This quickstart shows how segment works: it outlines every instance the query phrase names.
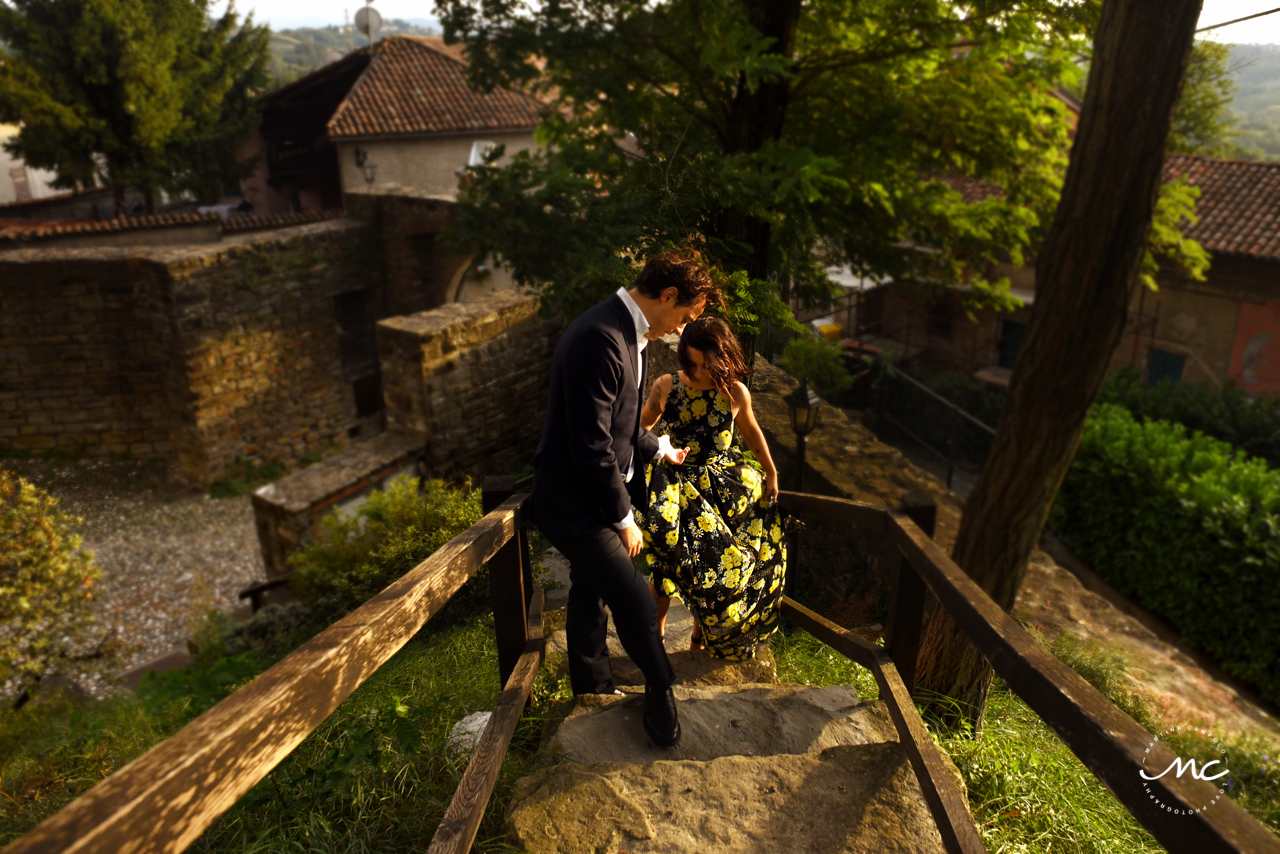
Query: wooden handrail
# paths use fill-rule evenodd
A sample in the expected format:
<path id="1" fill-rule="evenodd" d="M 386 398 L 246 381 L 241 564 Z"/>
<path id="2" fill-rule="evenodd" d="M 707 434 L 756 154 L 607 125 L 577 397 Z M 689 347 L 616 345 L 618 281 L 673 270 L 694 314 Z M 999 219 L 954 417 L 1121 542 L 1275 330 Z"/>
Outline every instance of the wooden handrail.
<path id="1" fill-rule="evenodd" d="M 987 854 L 962 793 L 946 767 L 938 749 L 931 739 L 907 688 L 888 652 L 830 621 L 785 596 L 783 603 L 783 614 L 794 623 L 847 657 L 872 671 L 899 736 L 899 741 L 907 754 L 948 854 Z"/>
<path id="2" fill-rule="evenodd" d="M 869 533 L 885 532 L 900 549 L 905 559 L 899 573 L 914 569 L 955 622 L 1015 694 L 1022 698 L 1153 836 L 1173 854 L 1219 851 L 1280 854 L 1280 839 L 1230 799 L 1221 799 L 1209 809 L 1202 809 L 1220 792 L 1208 783 L 1166 775 L 1150 782 L 1140 778 L 1144 757 L 1150 755 L 1152 767 L 1167 768 L 1176 756 L 1092 686 L 1049 652 L 1009 616 L 910 518 L 880 506 L 830 497 L 782 493 L 783 505 L 851 524 Z M 860 664 L 869 659 L 874 673 L 876 656 L 887 653 L 844 631 L 833 634 L 830 626 L 819 626 L 819 637 Z M 784 612 L 793 620 L 798 612 L 784 604 Z M 1170 810 L 1180 810 L 1187 814 L 1173 816 Z M 813 617 L 799 617 L 814 626 Z"/>
<path id="3" fill-rule="evenodd" d="M 517 531 L 518 508 L 524 496 L 514 496 L 368 601 L 176 733 L 100 783 L 4 849 L 3 854 L 181 852 L 255 784 L 261 780 L 362 683 L 407 642 Z"/>
<path id="4" fill-rule="evenodd" d="M 483 732 L 462 779 L 429 847 L 428 854 L 467 854 L 470 850 L 508 749 L 543 661 L 545 645 L 542 623 L 543 592 L 538 588 L 534 593 L 527 623 L 529 639 Z"/>

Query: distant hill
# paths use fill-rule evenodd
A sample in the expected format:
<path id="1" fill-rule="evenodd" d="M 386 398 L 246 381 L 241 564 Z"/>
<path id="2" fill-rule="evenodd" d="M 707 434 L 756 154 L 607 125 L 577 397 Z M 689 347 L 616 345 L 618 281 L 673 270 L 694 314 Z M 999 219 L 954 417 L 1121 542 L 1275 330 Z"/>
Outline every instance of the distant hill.
<path id="1" fill-rule="evenodd" d="M 1233 46 L 1230 63 L 1239 86 L 1232 106 L 1240 117 L 1240 128 L 1245 134 L 1236 141 L 1240 146 L 1260 150 L 1265 160 L 1280 161 L 1280 44 L 1243 44 Z"/>
<path id="2" fill-rule="evenodd" d="M 327 27 L 289 29 L 272 32 L 270 46 L 272 57 L 271 69 L 276 87 L 292 82 L 324 64 L 328 51 L 337 50 L 345 53 L 352 48 L 368 45 L 367 37 L 355 30 L 354 26 L 331 25 Z M 405 34 L 437 36 L 439 32 L 432 19 L 416 18 L 409 21 L 398 19 L 385 20 L 378 36 Z"/>

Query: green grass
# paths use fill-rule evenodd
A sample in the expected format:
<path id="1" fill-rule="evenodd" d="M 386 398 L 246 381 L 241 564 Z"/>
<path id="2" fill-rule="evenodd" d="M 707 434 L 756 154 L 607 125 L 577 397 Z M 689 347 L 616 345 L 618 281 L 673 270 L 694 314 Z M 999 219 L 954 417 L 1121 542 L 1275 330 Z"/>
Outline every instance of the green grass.
<path id="1" fill-rule="evenodd" d="M 248 494 L 258 488 L 283 476 L 287 471 L 284 465 L 274 460 L 259 464 L 237 457 L 234 461 L 226 466 L 222 477 L 212 482 L 209 489 L 210 496 L 214 498 L 230 498 Z"/>

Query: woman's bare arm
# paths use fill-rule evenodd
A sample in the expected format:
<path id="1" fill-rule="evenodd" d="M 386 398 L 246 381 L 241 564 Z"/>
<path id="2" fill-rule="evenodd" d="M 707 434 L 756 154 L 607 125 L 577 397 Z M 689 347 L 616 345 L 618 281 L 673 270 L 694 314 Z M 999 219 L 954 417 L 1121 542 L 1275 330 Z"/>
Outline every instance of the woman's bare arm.
<path id="1" fill-rule="evenodd" d="M 763 467 L 766 476 L 765 495 L 771 499 L 776 499 L 779 491 L 777 470 L 771 455 L 765 438 L 754 416 L 749 389 L 740 382 L 736 382 L 731 390 L 733 403 L 736 410 L 735 422 L 739 429 L 744 441 Z"/>
<path id="2" fill-rule="evenodd" d="M 660 418 L 665 407 L 667 397 L 671 387 L 671 374 L 665 374 L 657 379 L 653 384 L 650 394 L 647 398 L 641 416 L 641 425 L 643 429 L 651 430 Z"/>

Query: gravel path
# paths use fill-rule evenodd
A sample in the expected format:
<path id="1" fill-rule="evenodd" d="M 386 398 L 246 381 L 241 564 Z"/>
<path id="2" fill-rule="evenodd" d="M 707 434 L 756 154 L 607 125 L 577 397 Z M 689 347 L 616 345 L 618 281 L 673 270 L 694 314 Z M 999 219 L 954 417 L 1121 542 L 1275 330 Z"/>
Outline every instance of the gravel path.
<path id="1" fill-rule="evenodd" d="M 165 486 L 164 468 L 151 462 L 4 460 L 0 464 L 58 496 L 65 510 L 84 519 L 79 529 L 103 576 L 96 605 L 99 625 L 118 629 L 120 638 L 137 649 L 118 663 L 120 673 L 182 647 L 210 608 L 229 613 L 244 610 L 237 592 L 265 577 L 249 496 L 214 500 L 201 493 L 177 492 Z"/>

